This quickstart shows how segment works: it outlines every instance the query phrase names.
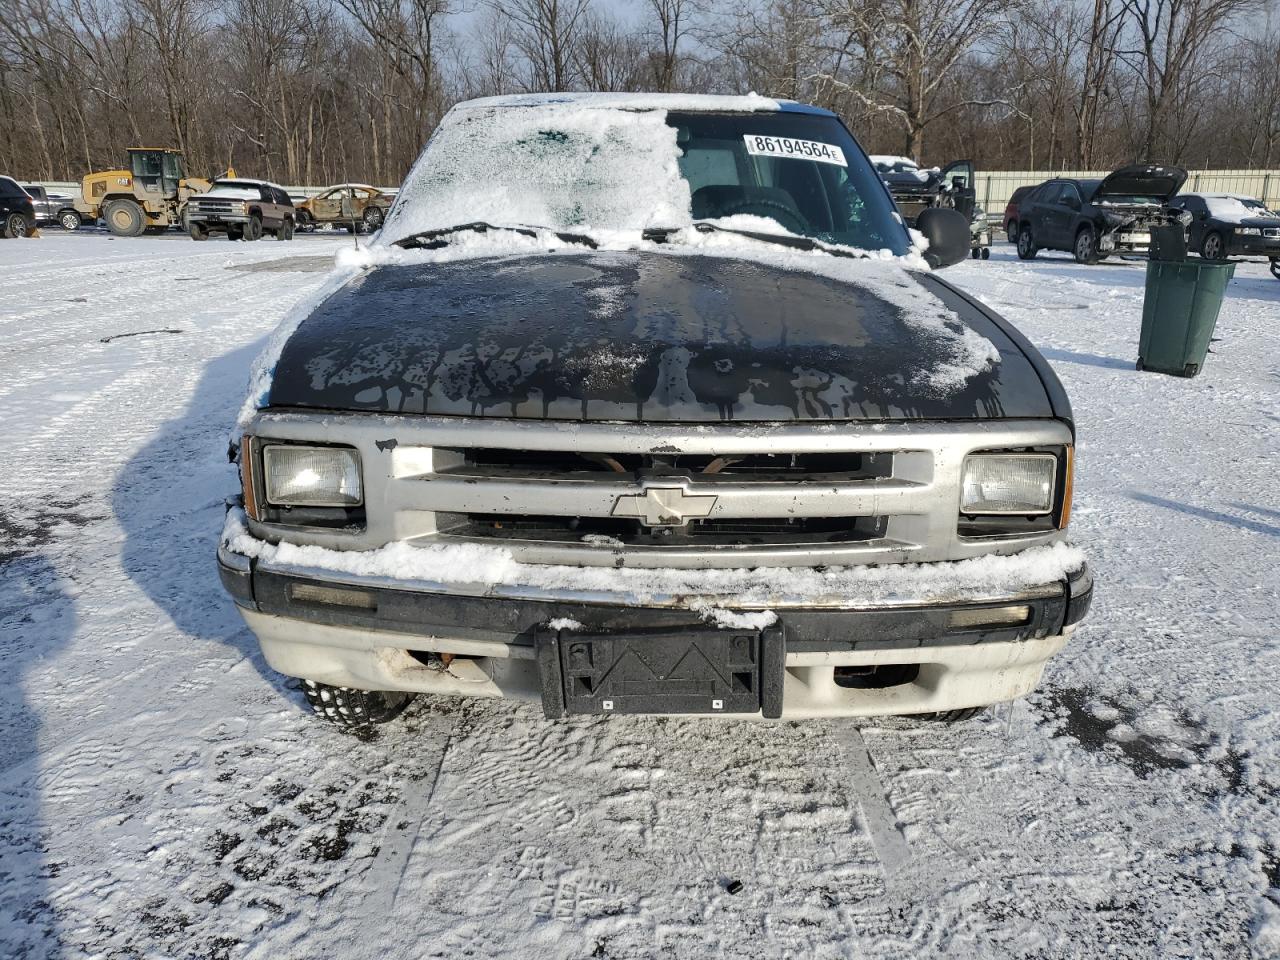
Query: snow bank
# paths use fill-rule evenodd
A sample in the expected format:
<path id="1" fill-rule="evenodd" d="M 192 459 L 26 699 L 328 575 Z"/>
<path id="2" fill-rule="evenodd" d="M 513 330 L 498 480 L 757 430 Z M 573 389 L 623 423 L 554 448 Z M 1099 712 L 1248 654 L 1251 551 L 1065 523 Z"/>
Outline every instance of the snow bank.
<path id="1" fill-rule="evenodd" d="M 1085 562 L 1080 549 L 1062 543 L 1033 548 L 1008 556 L 989 556 L 957 562 L 871 566 L 683 570 L 670 568 L 638 569 L 531 564 L 520 562 L 505 548 L 478 544 L 418 545 L 398 541 L 372 551 L 338 551 L 315 546 L 265 542 L 249 534 L 243 512 L 233 509 L 227 516 L 221 541 L 233 552 L 267 561 L 341 573 L 482 588 L 488 593 L 501 586 L 522 586 L 553 590 L 623 594 L 637 604 L 666 605 L 677 602 L 714 620 L 725 611 L 750 609 L 764 613 L 777 604 L 809 603 L 830 606 L 855 606 L 879 602 L 963 602 L 998 597 L 1061 579 Z M 762 617 L 743 622 L 728 618 L 725 625 L 767 624 Z"/>

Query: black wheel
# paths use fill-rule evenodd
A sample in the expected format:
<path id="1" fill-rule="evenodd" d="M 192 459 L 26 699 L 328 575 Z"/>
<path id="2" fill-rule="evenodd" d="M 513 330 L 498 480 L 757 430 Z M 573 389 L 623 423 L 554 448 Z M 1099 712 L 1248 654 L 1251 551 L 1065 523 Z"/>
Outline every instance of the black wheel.
<path id="1" fill-rule="evenodd" d="M 374 206 L 368 206 L 363 213 L 363 222 L 365 227 L 368 232 L 374 232 L 382 226 L 384 216 L 381 208 Z"/>
<path id="2" fill-rule="evenodd" d="M 394 720 L 417 696 L 411 693 L 382 691 L 367 691 L 343 687 L 338 687 L 306 680 L 303 686 L 304 693 L 314 712 L 328 722 L 348 728 L 361 728 Z"/>
<path id="3" fill-rule="evenodd" d="M 142 235 L 146 228 L 146 217 L 140 205 L 133 200 L 123 199 L 111 201 L 105 208 L 104 218 L 111 233 L 123 237 L 136 237 Z"/>
<path id="4" fill-rule="evenodd" d="M 984 247 L 981 251 L 981 260 L 990 260 L 990 247 Z"/>
<path id="5" fill-rule="evenodd" d="M 1081 264 L 1092 265 L 1097 263 L 1097 243 L 1095 231 L 1091 226 L 1083 226 L 1077 234 L 1073 250 L 1076 261 Z"/>
<path id="6" fill-rule="evenodd" d="M 1221 261 L 1226 259 L 1226 250 L 1222 235 L 1216 231 L 1210 231 L 1204 236 L 1200 251 L 1202 259 L 1214 261 Z"/>
<path id="7" fill-rule="evenodd" d="M 243 233 L 243 239 L 247 242 L 251 242 L 259 240 L 263 235 L 263 228 L 261 216 L 257 214 L 253 214 L 245 225 Z"/>
<path id="8" fill-rule="evenodd" d="M 1008 243 L 1016 245 L 1019 233 L 1018 226 L 1016 221 L 1011 221 L 1006 227 L 1006 236 Z"/>
<path id="9" fill-rule="evenodd" d="M 78 212 L 71 210 L 65 210 L 60 213 L 58 220 L 59 224 L 64 230 L 71 231 L 78 230 L 82 223 L 82 220 Z"/>
<path id="10" fill-rule="evenodd" d="M 232 241 L 241 241 L 244 237 L 244 232 L 243 227 L 237 226 L 228 226 L 226 232 L 227 238 Z"/>
<path id="11" fill-rule="evenodd" d="M 200 222 L 194 222 L 189 224 L 188 231 L 192 239 L 196 241 L 206 241 L 209 237 L 209 232 L 206 226 Z"/>
<path id="12" fill-rule="evenodd" d="M 1280 259 L 1274 259 L 1270 261 L 1270 271 L 1275 278 L 1280 279 Z"/>
<path id="13" fill-rule="evenodd" d="M 981 255 L 981 251 L 976 247 L 971 249 L 971 259 L 979 259 Z"/>
<path id="14" fill-rule="evenodd" d="M 1023 224 L 1018 235 L 1017 246 L 1017 252 L 1020 259 L 1027 260 L 1034 259 L 1039 249 L 1033 240 L 1031 228 L 1029 224 Z"/>
<path id="15" fill-rule="evenodd" d="M 294 232 L 294 228 L 292 220 L 286 218 L 275 232 L 276 239 L 280 241 L 287 241 L 292 240 Z"/>
<path id="16" fill-rule="evenodd" d="M 6 239 L 14 239 L 28 236 L 28 227 L 26 219 L 21 213 L 12 213 L 4 220 L 3 235 Z"/>
<path id="17" fill-rule="evenodd" d="M 934 722 L 955 723 L 965 722 L 974 718 L 985 712 L 988 707 L 982 706 L 915 715 L 915 718 Z"/>

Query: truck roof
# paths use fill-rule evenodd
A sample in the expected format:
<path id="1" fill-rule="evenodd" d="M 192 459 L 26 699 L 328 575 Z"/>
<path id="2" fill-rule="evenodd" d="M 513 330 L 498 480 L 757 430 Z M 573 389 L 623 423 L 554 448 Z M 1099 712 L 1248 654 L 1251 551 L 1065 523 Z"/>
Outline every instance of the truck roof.
<path id="1" fill-rule="evenodd" d="M 793 101 L 768 98 L 752 93 L 742 96 L 695 94 L 649 93 L 572 92 L 507 95 L 475 99 L 457 104 L 453 109 L 462 111 L 479 108 L 512 108 L 557 105 L 592 109 L 653 110 L 717 113 L 782 112 L 834 116 L 830 110 Z"/>

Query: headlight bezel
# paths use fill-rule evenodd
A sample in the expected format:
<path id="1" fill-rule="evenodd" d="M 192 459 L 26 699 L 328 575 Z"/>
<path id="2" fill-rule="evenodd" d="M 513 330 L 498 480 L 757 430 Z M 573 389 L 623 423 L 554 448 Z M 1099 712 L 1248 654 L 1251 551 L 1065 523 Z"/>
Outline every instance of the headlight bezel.
<path id="1" fill-rule="evenodd" d="M 272 441 L 260 443 L 259 450 L 262 464 L 263 500 L 267 506 L 278 508 L 320 508 L 353 509 L 364 504 L 362 463 L 358 449 L 348 445 L 313 443 L 297 443 Z M 341 492 L 341 487 L 332 493 L 314 496 L 298 495 L 285 495 L 274 489 L 276 480 L 273 476 L 272 460 L 279 457 L 294 456 L 309 451 L 333 454 L 348 461 L 343 468 L 350 468 L 355 482 L 355 494 Z"/>
<path id="2" fill-rule="evenodd" d="M 1073 493 L 1074 447 L 1070 444 L 1001 449 L 981 448 L 972 450 L 962 459 L 956 501 L 958 538 L 967 541 L 985 541 L 1052 534 L 1065 530 L 1069 521 Z M 965 510 L 965 479 L 970 458 L 983 456 L 1000 457 L 1031 456 L 1055 460 L 1049 497 L 1050 507 L 1047 511 L 972 513 Z"/>
<path id="3" fill-rule="evenodd" d="M 241 441 L 239 460 L 245 511 L 250 521 L 267 525 L 299 529 L 327 530 L 333 532 L 358 532 L 366 528 L 364 489 L 363 458 L 358 448 L 350 444 L 333 444 L 320 441 L 291 439 L 245 434 Z M 360 490 L 359 502 L 338 505 L 335 501 L 320 505 L 284 504 L 269 501 L 265 449 L 272 446 L 335 449 L 350 452 L 354 455 Z"/>

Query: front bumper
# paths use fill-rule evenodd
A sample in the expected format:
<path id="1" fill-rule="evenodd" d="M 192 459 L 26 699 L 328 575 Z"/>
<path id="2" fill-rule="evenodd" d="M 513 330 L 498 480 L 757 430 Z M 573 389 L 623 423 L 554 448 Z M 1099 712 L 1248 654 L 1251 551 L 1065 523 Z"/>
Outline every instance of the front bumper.
<path id="1" fill-rule="evenodd" d="M 251 218 L 248 214 L 202 213 L 198 211 L 188 213 L 187 222 L 197 222 L 215 226 L 228 223 L 241 224 L 248 223 Z"/>
<path id="2" fill-rule="evenodd" d="M 1264 256 L 1270 258 L 1280 258 L 1280 238 L 1232 235 L 1229 250 L 1230 255 L 1247 256 Z"/>
<path id="3" fill-rule="evenodd" d="M 537 700 L 543 696 L 535 653 L 535 635 L 557 621 L 574 621 L 575 628 L 601 632 L 651 630 L 673 633 L 708 629 L 698 613 L 678 607 L 637 606 L 622 597 L 528 590 L 515 597 L 444 592 L 439 585 L 397 581 L 252 560 L 222 547 L 218 551 L 219 576 L 261 644 L 267 662 L 281 673 L 334 685 L 370 689 Z M 1092 598 L 1092 577 L 1086 566 L 1062 580 L 973 603 L 913 603 L 910 596 L 863 608 L 837 609 L 790 606 L 774 610 L 785 642 L 782 718 L 926 713 L 985 705 L 1021 697 L 1036 687 L 1046 661 L 1063 646 L 1075 625 L 1087 614 Z M 862 676 L 904 676 L 903 682 L 868 686 Z M 445 670 L 437 654 L 453 655 Z"/>

